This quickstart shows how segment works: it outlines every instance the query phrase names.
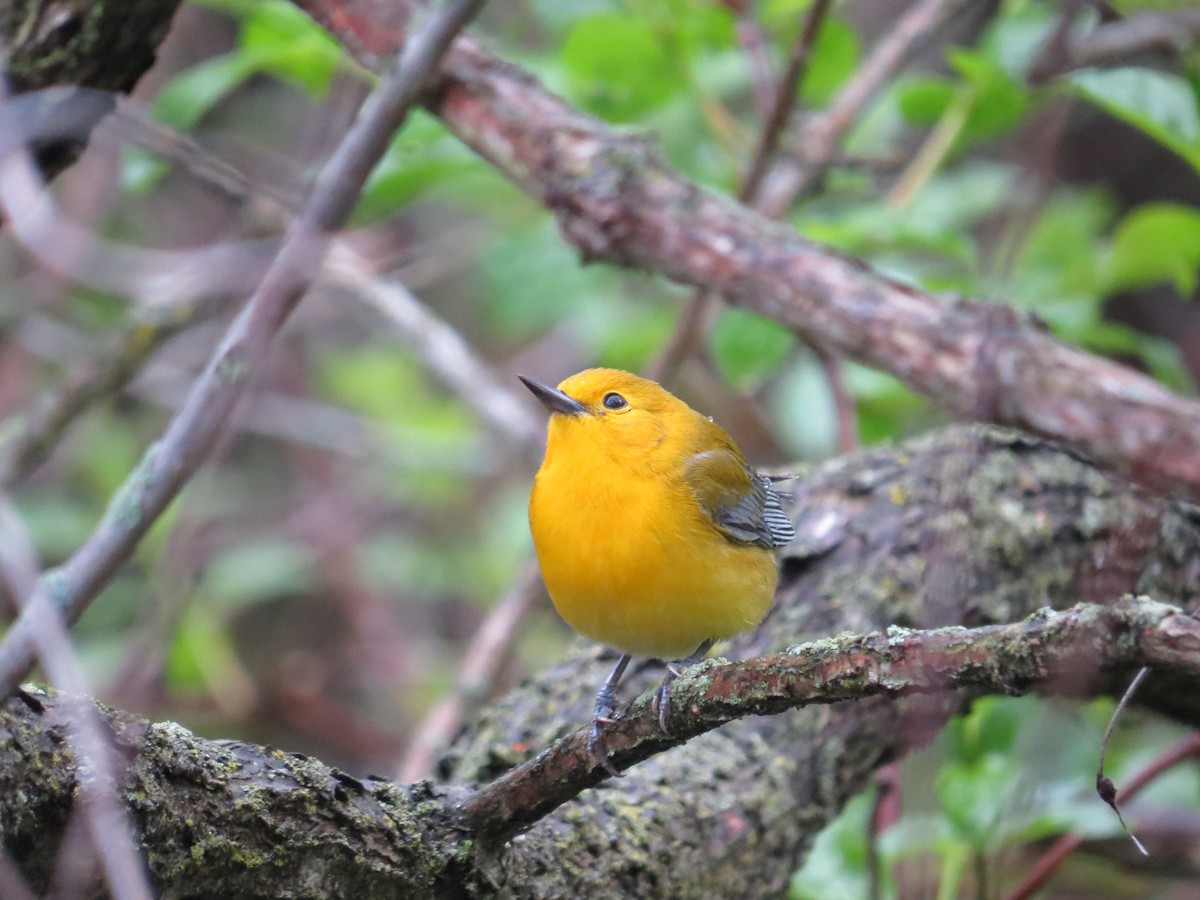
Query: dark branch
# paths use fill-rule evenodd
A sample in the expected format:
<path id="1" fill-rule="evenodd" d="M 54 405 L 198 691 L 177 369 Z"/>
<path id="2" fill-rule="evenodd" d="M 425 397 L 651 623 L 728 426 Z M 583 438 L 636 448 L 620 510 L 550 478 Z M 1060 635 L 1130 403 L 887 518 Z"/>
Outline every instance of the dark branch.
<path id="1" fill-rule="evenodd" d="M 734 663 L 708 662 L 688 670 L 671 686 L 672 708 L 680 711 L 669 735 L 661 732 L 648 692 L 621 711 L 608 734 L 609 759 L 622 770 L 726 723 L 746 716 L 775 714 L 792 708 L 879 696 L 897 698 L 964 688 L 1015 696 L 1034 691 L 1088 696 L 1100 675 L 1145 666 L 1180 675 L 1200 686 L 1200 621 L 1174 607 L 1143 598 L 1129 598 L 1109 607 L 1081 605 L 1065 612 L 1039 611 L 1022 622 L 971 629 L 953 627 L 924 632 L 897 629 L 860 636 L 840 636 L 802 645 L 788 651 Z M 506 841 L 585 789 L 609 778 L 589 762 L 585 727 L 476 793 L 462 808 L 472 831 L 496 841 Z"/>
<path id="2" fill-rule="evenodd" d="M 623 764 L 656 750 L 621 780 L 575 796 L 574 801 L 537 822 L 519 839 L 499 851 L 467 841 L 459 810 L 468 799 L 467 787 L 408 788 L 356 781 L 312 761 L 230 742 L 202 742 L 176 726 L 121 725 L 131 719 L 105 714 L 124 757 L 133 761 L 123 787 L 147 847 L 155 889 L 248 895 L 269 875 L 276 893 L 320 894 L 324 877 L 341 879 L 345 893 L 372 886 L 378 893 L 432 892 L 449 876 L 467 895 L 508 890 L 531 896 L 586 894 L 615 879 L 633 893 L 697 893 L 701 887 L 722 896 L 783 889 L 814 834 L 868 783 L 879 764 L 902 755 L 935 733 L 980 687 L 901 699 L 876 698 L 738 720 L 665 752 L 655 729 L 642 736 L 640 716 L 631 711 L 621 728 Z M 721 651 L 746 663 L 697 672 L 676 686 L 677 740 L 696 727 L 692 705 L 718 719 L 746 707 L 775 708 L 798 700 L 799 680 L 776 690 L 751 658 L 843 632 L 881 631 L 897 621 L 916 628 L 968 622 L 983 626 L 1029 615 L 1037 605 L 1067 606 L 1081 599 L 1106 603 L 1135 587 L 1187 607 L 1198 594 L 1200 524 L 1189 507 L 1152 498 L 1045 444 L 987 430 L 954 429 L 896 450 L 869 450 L 824 465 L 796 486 L 798 537 L 786 549 L 774 613 L 758 632 Z M 475 783 L 495 780 L 588 721 L 592 692 L 608 662 L 591 650 L 578 655 L 491 704 L 469 721 L 456 745 L 438 762 L 439 780 Z M 10 704 L 9 711 L 37 730 L 39 721 L 57 721 L 60 730 L 14 731 L 15 739 L 0 743 L 0 808 L 6 825 L 5 843 L 25 874 L 39 885 L 38 860 L 51 859 L 76 794 L 73 770 L 60 735 L 62 722 Z M 1047 689 L 1087 694 L 1123 687 L 1120 672 L 1101 671 L 1099 660 L 1141 659 L 1129 632 L 1109 632 L 1100 649 L 1088 644 L 1065 679 L 1053 678 Z M 1138 700 L 1200 723 L 1197 683 L 1162 653 Z M 515 813 L 495 820 L 478 812 L 477 827 L 494 835 L 528 822 L 530 801 L 507 798 Z M 903 632 L 844 640 L 866 653 L 895 653 L 915 636 Z M 652 666 L 630 674 L 629 696 L 656 684 L 661 673 Z M 654 827 L 624 831 L 618 848 L 610 847 L 613 822 L 636 816 Z M 882 688 L 868 679 L 839 684 L 844 694 L 859 696 Z M 1024 687 L 997 677 L 998 686 L 1028 689 L 1044 682 L 1036 670 Z M 582 787 L 586 770 L 571 769 L 569 753 L 564 774 Z M 604 845 L 606 866 L 584 865 Z M 966 632 L 930 632 L 947 643 Z M 1028 626 L 1049 629 L 1073 614 Z M 1160 624 L 1191 621 L 1167 614 Z M 743 702 L 737 691 L 758 684 Z"/>
<path id="3" fill-rule="evenodd" d="M 407 787 L 358 779 L 304 757 L 230 741 L 208 742 L 175 725 L 151 725 L 119 713 L 101 711 L 107 730 L 126 756 L 125 799 L 141 824 L 157 890 L 245 895 L 326 892 L 359 895 L 364 891 L 426 891 L 483 884 L 496 847 L 601 779 L 587 761 L 584 731 L 563 740 L 536 759 L 464 800 L 461 791 L 436 791 L 421 783 Z M 1080 658 L 1094 676 L 1146 664 L 1200 685 L 1200 620 L 1145 598 L 1130 598 L 1110 607 L 1083 605 L 1062 613 L 1044 611 L 1013 625 L 844 636 L 737 663 L 709 662 L 686 673 L 671 690 L 681 716 L 676 735 L 662 736 L 646 695 L 627 708 L 611 735 L 610 752 L 619 765 L 629 766 L 732 720 L 751 715 L 769 715 L 802 706 L 876 697 L 898 698 L 968 688 L 977 693 L 1019 694 L 1037 690 L 1087 697 L 1106 681 L 1099 677 L 1080 678 Z M 61 742 L 73 713 L 64 698 L 38 693 L 10 701 L 0 720 L 10 739 L 0 754 L 0 808 L 5 812 L 7 845 L 28 878 L 42 884 L 49 848 L 78 783 L 73 757 Z M 466 841 L 483 841 L 474 854 L 454 851 Z M 54 760 L 39 756 L 40 749 L 58 746 Z"/>

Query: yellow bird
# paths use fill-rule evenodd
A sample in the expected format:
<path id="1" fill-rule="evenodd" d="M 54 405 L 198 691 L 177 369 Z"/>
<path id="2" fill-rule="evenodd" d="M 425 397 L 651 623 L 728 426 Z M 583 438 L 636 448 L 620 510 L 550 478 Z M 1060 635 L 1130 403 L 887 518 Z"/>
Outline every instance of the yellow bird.
<path id="1" fill-rule="evenodd" d="M 623 654 L 597 696 L 588 750 L 593 762 L 616 775 L 605 749 L 604 726 L 612 722 L 616 688 L 632 655 L 691 663 L 701 659 L 713 642 L 755 627 L 769 611 L 778 579 L 774 550 L 794 537 L 794 529 L 770 480 L 752 469 L 736 444 L 723 429 L 654 382 L 617 369 L 589 369 L 572 376 L 553 388 L 525 376 L 518 376 L 550 413 L 546 453 L 531 492 L 529 515 L 535 548 L 547 589 L 560 615 L 578 632 Z M 671 665 L 654 699 L 661 726 L 667 730 L 669 712 L 668 684 L 679 672 Z"/>

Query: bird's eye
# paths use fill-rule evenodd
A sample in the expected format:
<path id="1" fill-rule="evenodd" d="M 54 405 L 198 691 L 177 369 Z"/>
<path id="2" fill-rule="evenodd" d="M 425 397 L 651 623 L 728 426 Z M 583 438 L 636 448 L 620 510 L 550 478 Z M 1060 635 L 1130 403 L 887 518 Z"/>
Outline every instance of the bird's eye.
<path id="1" fill-rule="evenodd" d="M 614 392 L 610 392 L 605 395 L 602 402 L 605 408 L 612 410 L 616 410 L 621 409 L 627 406 L 627 402 L 623 396 Z"/>

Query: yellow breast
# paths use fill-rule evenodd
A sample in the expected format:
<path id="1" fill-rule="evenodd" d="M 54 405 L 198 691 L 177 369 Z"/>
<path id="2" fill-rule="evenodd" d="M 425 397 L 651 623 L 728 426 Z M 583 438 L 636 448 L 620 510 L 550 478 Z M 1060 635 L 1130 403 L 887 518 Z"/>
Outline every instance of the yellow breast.
<path id="1" fill-rule="evenodd" d="M 531 528 L 545 583 L 557 610 L 573 628 L 588 637 L 631 654 L 668 659 L 684 658 L 708 639 L 723 639 L 758 625 L 771 605 L 778 572 L 772 551 L 731 541 L 720 533 L 705 515 L 682 477 L 603 457 L 579 445 L 549 453 L 536 479 L 530 502 Z"/>

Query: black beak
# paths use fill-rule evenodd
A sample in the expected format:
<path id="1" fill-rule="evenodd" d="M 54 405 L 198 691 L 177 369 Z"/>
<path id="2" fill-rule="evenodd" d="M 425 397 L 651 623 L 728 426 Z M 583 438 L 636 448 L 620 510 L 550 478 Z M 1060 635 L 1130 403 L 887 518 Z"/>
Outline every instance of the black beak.
<path id="1" fill-rule="evenodd" d="M 552 413 L 560 413 L 570 415 L 578 415 L 586 412 L 587 408 L 576 400 L 559 390 L 546 385 L 534 379 L 521 375 L 517 376 L 542 404 Z"/>

